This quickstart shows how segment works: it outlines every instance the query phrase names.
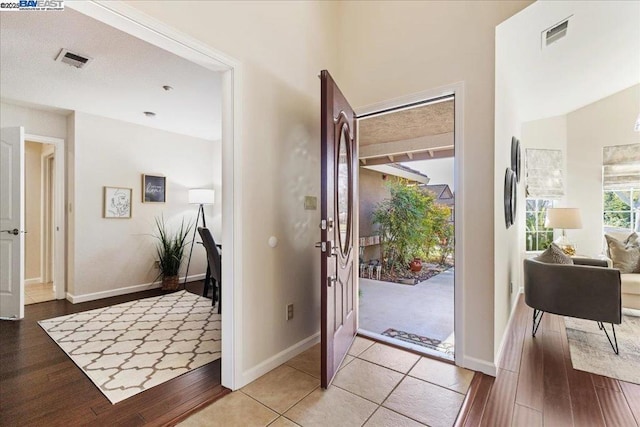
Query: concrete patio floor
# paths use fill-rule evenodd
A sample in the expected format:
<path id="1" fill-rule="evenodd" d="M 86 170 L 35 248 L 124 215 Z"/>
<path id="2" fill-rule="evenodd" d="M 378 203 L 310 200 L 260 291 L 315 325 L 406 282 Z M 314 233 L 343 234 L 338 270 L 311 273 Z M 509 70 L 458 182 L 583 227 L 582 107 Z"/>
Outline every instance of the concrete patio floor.
<path id="1" fill-rule="evenodd" d="M 442 341 L 454 345 L 454 269 L 452 268 L 429 279 L 412 286 L 363 278 L 359 279 L 361 294 L 359 304 L 359 329 L 379 334 L 390 328 Z"/>

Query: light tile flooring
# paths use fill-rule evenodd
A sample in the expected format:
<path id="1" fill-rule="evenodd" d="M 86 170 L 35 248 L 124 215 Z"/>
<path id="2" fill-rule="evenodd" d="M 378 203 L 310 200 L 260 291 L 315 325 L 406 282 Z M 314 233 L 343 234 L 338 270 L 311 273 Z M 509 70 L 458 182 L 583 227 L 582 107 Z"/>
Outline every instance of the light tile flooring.
<path id="1" fill-rule="evenodd" d="M 33 284 L 25 285 L 25 305 L 48 301 L 55 299 L 55 295 L 52 282 L 47 283 Z"/>
<path id="2" fill-rule="evenodd" d="M 320 389 L 320 349 L 319 344 L 283 364 L 245 387 L 226 396 L 195 414 L 179 425 L 186 427 L 199 426 L 364 426 L 453 426 L 473 376 L 471 371 L 381 344 L 361 337 L 357 337 L 330 387 L 326 390 Z"/>

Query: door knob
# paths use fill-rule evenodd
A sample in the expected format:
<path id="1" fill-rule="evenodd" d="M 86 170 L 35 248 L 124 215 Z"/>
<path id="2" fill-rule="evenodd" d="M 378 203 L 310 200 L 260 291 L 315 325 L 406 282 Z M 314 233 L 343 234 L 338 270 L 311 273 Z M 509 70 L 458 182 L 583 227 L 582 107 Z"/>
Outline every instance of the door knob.
<path id="1" fill-rule="evenodd" d="M 320 242 L 316 242 L 315 245 L 316 248 L 321 248 L 321 251 L 324 252 L 326 251 L 326 242 L 322 241 L 318 241 Z"/>
<path id="2" fill-rule="evenodd" d="M 332 287 L 335 282 L 337 281 L 337 277 L 335 276 L 330 276 L 328 277 L 327 278 L 327 283 L 328 287 Z"/>
<path id="3" fill-rule="evenodd" d="M 15 228 L 11 230 L 3 230 L 0 232 L 6 232 L 10 234 L 17 235 L 21 232 L 16 228 Z"/>

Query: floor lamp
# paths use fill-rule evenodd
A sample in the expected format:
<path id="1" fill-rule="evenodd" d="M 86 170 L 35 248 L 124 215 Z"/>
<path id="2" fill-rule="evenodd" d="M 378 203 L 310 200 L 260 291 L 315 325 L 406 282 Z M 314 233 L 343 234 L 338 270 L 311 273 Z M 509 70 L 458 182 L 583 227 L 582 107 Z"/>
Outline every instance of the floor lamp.
<path id="1" fill-rule="evenodd" d="M 206 221 L 204 211 L 204 205 L 210 205 L 214 204 L 215 192 L 211 189 L 190 189 L 188 192 L 188 200 L 190 204 L 199 204 L 198 213 L 196 219 L 187 266 L 185 275 L 184 285 L 186 289 L 186 285 L 188 278 L 188 273 L 197 231 L 199 221 L 202 216 L 202 226 L 206 228 Z"/>

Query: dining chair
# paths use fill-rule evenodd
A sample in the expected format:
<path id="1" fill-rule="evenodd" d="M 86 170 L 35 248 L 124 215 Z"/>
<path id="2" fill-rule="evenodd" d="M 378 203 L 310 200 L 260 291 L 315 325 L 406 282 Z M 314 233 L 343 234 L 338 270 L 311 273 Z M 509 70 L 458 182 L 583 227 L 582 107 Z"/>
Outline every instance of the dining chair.
<path id="1" fill-rule="evenodd" d="M 198 227 L 198 232 L 202 239 L 202 243 L 206 250 L 208 263 L 207 273 L 205 279 L 203 295 L 204 296 L 208 295 L 209 285 L 211 283 L 213 292 L 212 295 L 212 305 L 215 304 L 217 294 L 218 306 L 218 314 L 221 313 L 221 255 L 219 249 L 214 240 L 209 229 L 204 227 Z M 217 285 L 217 292 L 216 291 L 216 283 Z"/>

